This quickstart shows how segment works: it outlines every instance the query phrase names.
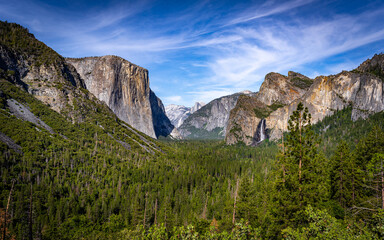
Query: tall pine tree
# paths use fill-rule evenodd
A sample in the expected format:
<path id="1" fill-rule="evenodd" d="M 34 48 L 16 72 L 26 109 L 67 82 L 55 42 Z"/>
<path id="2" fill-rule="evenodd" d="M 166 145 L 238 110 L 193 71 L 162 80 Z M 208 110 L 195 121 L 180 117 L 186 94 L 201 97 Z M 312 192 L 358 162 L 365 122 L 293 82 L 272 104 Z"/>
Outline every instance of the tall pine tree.
<path id="1" fill-rule="evenodd" d="M 353 160 L 348 146 L 346 142 L 342 141 L 338 146 L 336 151 L 330 161 L 330 184 L 331 186 L 330 191 L 330 195 L 331 199 L 338 203 L 338 209 L 342 208 L 342 213 L 336 213 L 337 217 L 344 217 L 348 209 L 352 207 L 353 201 L 353 193 L 354 185 L 355 181 L 354 170 L 355 165 Z"/>
<path id="2" fill-rule="evenodd" d="M 328 185 L 325 179 L 324 169 L 325 157 L 318 153 L 318 137 L 311 128 L 311 116 L 307 108 L 304 108 L 303 104 L 299 103 L 296 111 L 293 112 L 288 122 L 288 130 L 289 132 L 277 158 L 274 202 L 272 212 L 275 218 L 275 233 L 277 233 L 282 229 L 288 227 L 296 227 L 304 224 L 305 208 L 309 205 L 316 206 L 323 202 L 327 197 Z"/>

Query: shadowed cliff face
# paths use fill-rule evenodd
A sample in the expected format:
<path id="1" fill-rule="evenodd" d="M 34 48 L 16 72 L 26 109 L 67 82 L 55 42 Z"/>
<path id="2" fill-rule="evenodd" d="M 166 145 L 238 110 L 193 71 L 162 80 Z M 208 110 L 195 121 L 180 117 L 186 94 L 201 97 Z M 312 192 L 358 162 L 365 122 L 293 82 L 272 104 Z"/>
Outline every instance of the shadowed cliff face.
<path id="1" fill-rule="evenodd" d="M 105 102 L 118 117 L 140 131 L 152 137 L 156 138 L 160 136 L 167 136 L 172 131 L 173 126 L 165 115 L 163 104 L 149 88 L 148 70 L 133 64 L 126 60 L 116 56 L 104 56 L 102 57 L 90 57 L 78 59 L 67 58 L 67 61 L 74 66 L 84 80 L 87 89 L 92 93 L 100 100 Z"/>
<path id="2" fill-rule="evenodd" d="M 164 107 L 162 102 L 155 94 L 151 89 L 150 94 L 150 101 L 152 112 L 152 116 L 154 127 L 156 137 L 162 136 L 166 136 L 170 135 L 174 128 L 170 121 L 166 115 Z"/>
<path id="3" fill-rule="evenodd" d="M 226 140 L 227 144 L 233 144 L 242 141 L 248 145 L 255 144 L 255 135 L 257 126 L 262 119 L 266 119 L 266 126 L 268 134 L 271 139 L 275 139 L 280 138 L 283 132 L 287 130 L 287 125 L 289 117 L 296 109 L 299 102 L 301 102 L 307 107 L 312 116 L 312 123 L 316 123 L 328 115 L 332 115 L 336 110 L 340 110 L 348 106 L 352 105 L 352 119 L 366 118 L 370 115 L 384 110 L 384 55 L 377 55 L 361 64 L 358 68 L 350 72 L 344 71 L 336 75 L 317 77 L 310 86 L 309 80 L 301 75 L 298 77 L 304 81 L 297 82 L 296 74 L 291 72 L 287 77 L 280 78 L 279 84 L 272 84 L 277 82 L 275 78 L 271 79 L 268 73 L 258 95 L 246 101 L 238 101 L 238 103 L 231 113 L 227 131 Z M 278 109 L 272 108 L 268 105 L 277 101 L 284 104 L 280 105 Z M 291 84 L 293 79 L 296 79 L 294 85 L 302 89 L 293 88 Z M 270 87 L 267 91 L 263 86 L 274 86 L 274 91 Z M 307 86 L 303 89 L 299 86 Z M 286 93 L 292 93 L 298 92 L 292 95 Z M 280 92 L 279 96 L 274 93 Z"/>

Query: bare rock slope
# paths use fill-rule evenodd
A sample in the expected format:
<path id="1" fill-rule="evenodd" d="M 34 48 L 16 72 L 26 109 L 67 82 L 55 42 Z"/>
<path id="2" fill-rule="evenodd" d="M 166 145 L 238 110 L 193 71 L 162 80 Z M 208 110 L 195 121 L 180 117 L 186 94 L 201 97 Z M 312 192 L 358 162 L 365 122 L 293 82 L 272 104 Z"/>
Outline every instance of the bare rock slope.
<path id="1" fill-rule="evenodd" d="M 151 90 L 149 86 L 148 70 L 131 63 L 123 58 L 115 56 L 104 56 L 102 57 L 89 57 L 76 59 L 74 58 L 66 58 L 67 62 L 74 66 L 85 83 L 85 87 L 100 100 L 106 103 L 119 118 L 149 136 L 156 138 L 160 136 L 166 136 L 170 134 L 174 128 L 165 114 L 164 106 L 161 101 Z"/>
<path id="2" fill-rule="evenodd" d="M 165 107 L 165 110 L 167 115 L 171 122 L 176 128 L 180 127 L 185 120 L 192 114 L 201 108 L 206 104 L 202 102 L 196 102 L 193 107 L 186 107 L 182 105 L 179 105 L 171 104 Z"/>
<path id="3" fill-rule="evenodd" d="M 289 72 L 287 76 L 276 73 L 271 73 L 267 74 L 263 83 L 260 88 L 259 92 L 253 95 L 240 97 L 235 107 L 231 110 L 226 132 L 226 142 L 229 144 L 233 144 L 241 141 L 248 145 L 254 145 L 261 141 L 261 137 L 263 133 L 259 133 L 261 120 L 266 118 L 271 113 L 277 109 L 287 105 L 296 99 L 304 95 L 313 82 L 313 80 L 301 74 L 293 72 Z"/>
<path id="4" fill-rule="evenodd" d="M 225 135 L 225 130 L 228 122 L 229 116 L 230 111 L 235 107 L 237 100 L 240 95 L 249 94 L 253 93 L 248 92 L 246 93 L 237 93 L 232 95 L 226 96 L 213 100 L 189 116 L 178 129 L 179 132 L 182 138 L 191 139 L 223 139 Z"/>
<path id="5" fill-rule="evenodd" d="M 307 107 L 312 116 L 312 123 L 322 120 L 325 116 L 333 114 L 336 110 L 340 110 L 348 106 L 352 106 L 352 119 L 366 118 L 370 115 L 384 110 L 384 92 L 383 88 L 384 80 L 384 54 L 379 54 L 361 64 L 358 68 L 352 71 L 344 71 L 336 75 L 326 76 L 320 76 L 314 79 L 311 85 L 308 78 L 295 74 L 302 80 L 300 84 L 296 84 L 304 91 L 301 91 L 296 88 L 286 87 L 288 82 L 294 82 L 296 77 L 292 78 L 290 73 L 281 83 L 274 85 L 278 90 L 283 98 L 279 98 L 274 91 L 264 89 L 264 86 L 271 86 L 268 74 L 259 92 L 256 96 L 246 101 L 239 101 L 231 114 L 227 129 L 226 142 L 230 145 L 241 141 L 249 145 L 255 144 L 260 140 L 256 137 L 260 134 L 257 126 L 264 118 L 266 125 L 265 133 L 272 139 L 276 139 L 280 137 L 283 132 L 287 130 L 288 118 L 296 108 L 300 101 Z M 296 92 L 295 94 L 286 94 Z"/>

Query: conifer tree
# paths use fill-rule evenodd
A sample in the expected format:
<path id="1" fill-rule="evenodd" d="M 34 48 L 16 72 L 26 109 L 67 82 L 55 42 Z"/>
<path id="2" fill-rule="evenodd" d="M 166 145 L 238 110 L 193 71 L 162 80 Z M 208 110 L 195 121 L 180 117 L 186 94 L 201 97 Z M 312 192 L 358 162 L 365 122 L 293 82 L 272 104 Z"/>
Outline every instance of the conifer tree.
<path id="1" fill-rule="evenodd" d="M 275 186 L 274 203 L 272 211 L 275 217 L 276 230 L 279 232 L 281 227 L 285 228 L 289 226 L 296 227 L 304 223 L 305 207 L 310 204 L 314 206 L 323 201 L 327 198 L 328 185 L 324 178 L 324 170 L 325 157 L 318 153 L 317 147 L 318 143 L 318 138 L 311 128 L 311 116 L 307 108 L 304 108 L 303 104 L 299 103 L 296 111 L 293 112 L 288 122 L 288 132 L 285 143 L 280 152 L 277 158 L 276 175 Z"/>
<path id="2" fill-rule="evenodd" d="M 362 139 L 357 146 L 355 152 L 355 162 L 357 170 L 356 185 L 356 205 L 353 206 L 354 214 L 364 218 L 368 218 L 380 208 L 383 206 L 382 198 L 382 192 L 381 175 L 383 171 L 382 160 L 382 156 L 384 153 L 384 133 L 378 126 L 374 126 L 373 128 L 366 138 Z"/>
<path id="3" fill-rule="evenodd" d="M 345 215 L 346 209 L 350 208 L 353 201 L 353 186 L 355 178 L 353 168 L 354 170 L 354 162 L 351 155 L 349 148 L 346 142 L 342 141 L 338 146 L 336 151 L 330 161 L 330 186 L 331 184 L 330 195 L 331 199 L 335 200 L 343 210 Z"/>
<path id="4" fill-rule="evenodd" d="M 256 206 L 255 202 L 256 196 L 254 190 L 253 192 L 253 187 L 249 178 L 248 177 L 244 177 L 241 181 L 239 190 L 238 211 L 237 219 L 244 219 L 248 222 L 252 223 L 255 221 L 256 215 Z"/>

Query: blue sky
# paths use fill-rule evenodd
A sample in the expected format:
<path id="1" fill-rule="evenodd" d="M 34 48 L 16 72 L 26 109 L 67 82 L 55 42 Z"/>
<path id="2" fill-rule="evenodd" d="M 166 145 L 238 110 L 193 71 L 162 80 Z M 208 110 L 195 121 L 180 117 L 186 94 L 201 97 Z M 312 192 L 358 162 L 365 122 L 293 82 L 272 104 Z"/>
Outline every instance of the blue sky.
<path id="1" fill-rule="evenodd" d="M 82 1 L 0 0 L 0 19 L 18 23 L 28 28 L 39 39 L 65 57 L 76 57 L 110 55 L 118 55 L 149 70 L 150 86 L 166 105 L 173 103 L 191 106 L 196 101 L 208 102 L 218 97 L 245 90 L 257 91 L 268 72 L 278 72 L 286 75 L 289 70 L 296 71 L 311 77 L 338 73 L 342 70 L 350 70 L 358 66 L 361 62 L 377 53 L 384 52 L 384 1 L 289 0 L 285 1 L 190 1 L 186 0 L 162 1 L 147 0 L 129 1 L 106 1 L 96 0 Z"/>

